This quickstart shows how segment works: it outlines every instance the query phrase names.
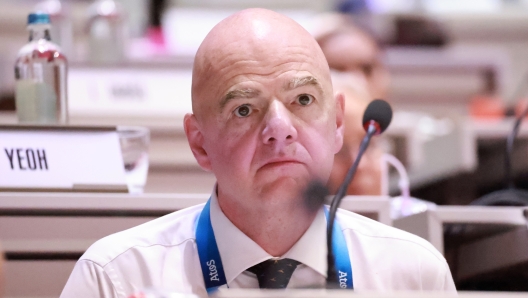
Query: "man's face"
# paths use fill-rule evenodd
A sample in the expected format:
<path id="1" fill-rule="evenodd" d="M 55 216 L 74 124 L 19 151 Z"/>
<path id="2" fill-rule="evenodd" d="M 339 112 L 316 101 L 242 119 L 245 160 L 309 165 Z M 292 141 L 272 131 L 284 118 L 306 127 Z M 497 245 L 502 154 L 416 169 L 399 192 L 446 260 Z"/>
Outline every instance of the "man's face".
<path id="1" fill-rule="evenodd" d="M 202 166 L 213 171 L 218 181 L 218 195 L 231 197 L 251 205 L 267 202 L 279 202 L 284 199 L 297 198 L 308 182 L 317 179 L 326 182 L 331 171 L 334 155 L 342 145 L 341 129 L 335 129 L 341 125 L 342 99 L 335 101 L 329 77 L 327 66 L 316 59 L 307 47 L 295 47 L 278 45 L 255 49 L 254 45 L 241 44 L 231 44 L 233 50 L 226 49 L 213 58 L 219 63 L 211 68 L 206 84 L 196 96 L 205 104 L 199 104 L 200 115 L 196 112 L 203 139 L 203 148 L 207 155 L 208 165 Z M 336 121 L 336 104 L 339 112 Z"/>

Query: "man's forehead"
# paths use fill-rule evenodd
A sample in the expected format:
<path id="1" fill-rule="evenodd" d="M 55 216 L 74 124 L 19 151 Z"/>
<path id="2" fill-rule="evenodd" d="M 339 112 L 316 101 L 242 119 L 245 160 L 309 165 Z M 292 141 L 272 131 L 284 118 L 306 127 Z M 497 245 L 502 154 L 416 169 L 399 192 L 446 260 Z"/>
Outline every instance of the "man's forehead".
<path id="1" fill-rule="evenodd" d="M 312 79 L 306 76 L 291 78 L 285 83 L 281 82 L 281 87 L 290 89 L 300 84 L 308 84 L 319 87 L 323 90 L 330 79 L 328 65 L 321 50 L 313 37 L 295 22 L 281 17 L 277 19 L 273 18 L 252 20 L 254 30 L 245 31 L 239 28 L 232 26 L 237 18 L 232 18 L 230 26 L 223 26 L 223 30 L 213 29 L 212 34 L 208 36 L 198 51 L 193 74 L 193 108 L 203 104 L 210 107 L 213 102 L 222 106 L 232 98 L 255 96 L 255 92 L 244 87 L 238 88 L 232 87 L 241 82 L 236 79 L 247 74 L 262 75 L 285 72 L 284 64 L 294 71 L 309 71 L 312 75 Z M 248 34 L 240 34 L 244 31 Z M 244 22 L 248 22 L 247 17 Z"/>

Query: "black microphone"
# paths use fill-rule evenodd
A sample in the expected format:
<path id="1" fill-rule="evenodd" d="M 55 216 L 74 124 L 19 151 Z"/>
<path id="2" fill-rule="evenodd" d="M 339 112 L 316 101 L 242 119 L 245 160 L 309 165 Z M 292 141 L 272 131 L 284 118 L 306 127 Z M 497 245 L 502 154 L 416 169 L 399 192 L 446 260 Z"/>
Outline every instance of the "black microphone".
<path id="1" fill-rule="evenodd" d="M 515 185 L 512 170 L 512 159 L 514 142 L 518 134 L 522 121 L 528 114 L 528 104 L 522 113 L 516 118 L 513 129 L 507 137 L 505 155 L 505 173 L 504 180 L 506 188 L 504 189 L 492 192 L 482 197 L 471 202 L 470 205 L 502 206 L 528 206 L 528 191 L 516 188 Z"/>
<path id="2" fill-rule="evenodd" d="M 389 104 L 385 100 L 377 99 L 371 102 L 367 107 L 364 113 L 362 124 L 367 133 L 363 139 L 357 156 L 332 201 L 329 212 L 327 230 L 327 244 L 328 250 L 327 261 L 328 265 L 327 276 L 327 288 L 332 289 L 340 287 L 337 278 L 337 273 L 335 269 L 335 261 L 332 249 L 332 242 L 334 222 L 337 210 L 342 199 L 346 194 L 347 189 L 353 178 L 357 170 L 361 158 L 368 146 L 372 136 L 379 134 L 386 130 L 390 123 L 392 118 L 392 110 Z"/>

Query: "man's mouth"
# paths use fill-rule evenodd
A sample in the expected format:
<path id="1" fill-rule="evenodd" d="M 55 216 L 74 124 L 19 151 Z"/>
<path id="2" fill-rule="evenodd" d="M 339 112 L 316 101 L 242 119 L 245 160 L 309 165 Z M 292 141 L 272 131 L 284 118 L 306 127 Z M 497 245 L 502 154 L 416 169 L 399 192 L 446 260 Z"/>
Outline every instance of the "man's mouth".
<path id="1" fill-rule="evenodd" d="M 261 169 L 265 168 L 269 168 L 287 166 L 291 166 L 303 164 L 299 161 L 294 159 L 274 159 L 265 163 L 261 168 Z"/>

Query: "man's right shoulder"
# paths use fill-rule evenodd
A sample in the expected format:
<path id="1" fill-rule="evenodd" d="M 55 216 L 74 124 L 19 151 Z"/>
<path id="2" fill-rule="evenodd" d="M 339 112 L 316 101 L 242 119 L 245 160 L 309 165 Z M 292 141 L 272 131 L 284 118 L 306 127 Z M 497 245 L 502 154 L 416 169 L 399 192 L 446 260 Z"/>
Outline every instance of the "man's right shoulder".
<path id="1" fill-rule="evenodd" d="M 190 241 L 195 241 L 195 225 L 197 218 L 203 208 L 204 204 L 200 204 L 171 213 L 131 228 L 105 237 L 97 241 L 89 247 L 80 259 L 90 261 L 102 267 L 130 249 L 141 247 L 145 248 L 157 246 L 170 247 L 178 246 Z"/>

